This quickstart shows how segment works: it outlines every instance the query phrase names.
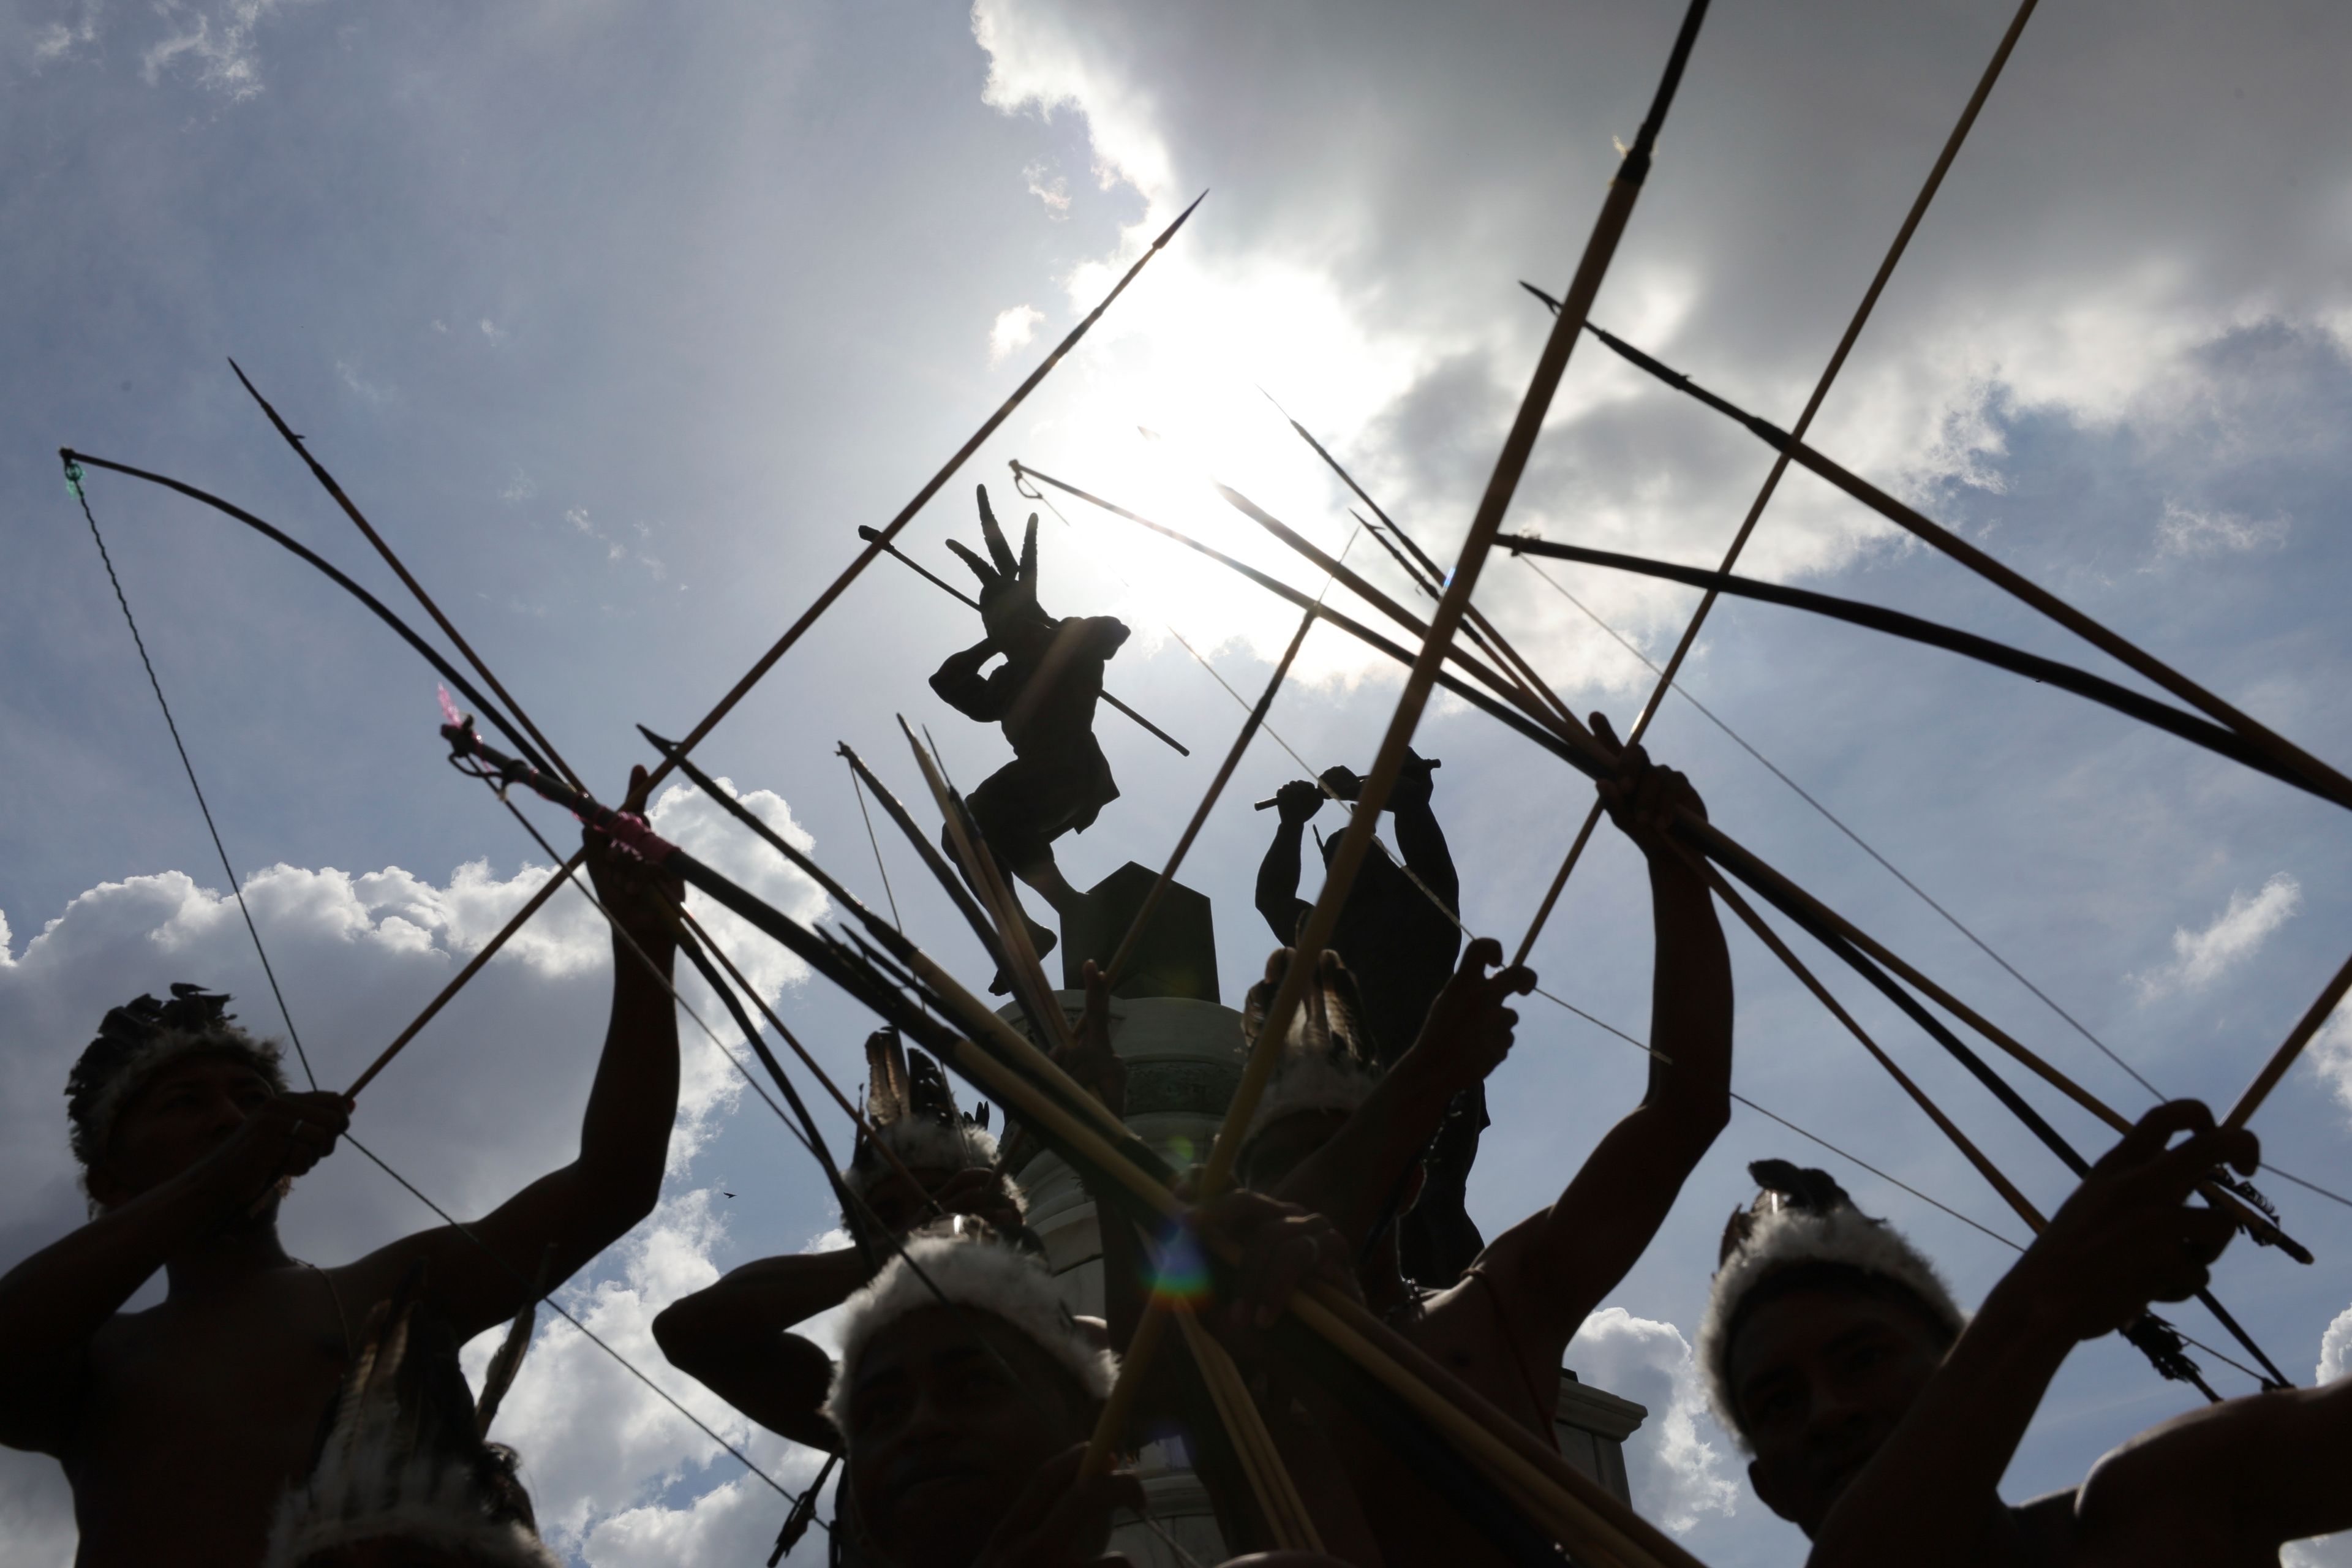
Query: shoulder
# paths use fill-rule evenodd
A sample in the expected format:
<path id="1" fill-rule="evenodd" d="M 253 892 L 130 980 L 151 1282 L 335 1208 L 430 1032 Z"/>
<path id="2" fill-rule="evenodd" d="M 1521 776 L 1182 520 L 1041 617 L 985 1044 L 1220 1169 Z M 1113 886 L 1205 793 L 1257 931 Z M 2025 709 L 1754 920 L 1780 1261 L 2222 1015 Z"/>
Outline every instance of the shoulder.
<path id="1" fill-rule="evenodd" d="M 2077 1489 L 2070 1488 L 2038 1498 L 2007 1510 L 2018 1549 L 2018 1561 L 2033 1568 L 2056 1568 L 2072 1561 L 2075 1551 Z"/>

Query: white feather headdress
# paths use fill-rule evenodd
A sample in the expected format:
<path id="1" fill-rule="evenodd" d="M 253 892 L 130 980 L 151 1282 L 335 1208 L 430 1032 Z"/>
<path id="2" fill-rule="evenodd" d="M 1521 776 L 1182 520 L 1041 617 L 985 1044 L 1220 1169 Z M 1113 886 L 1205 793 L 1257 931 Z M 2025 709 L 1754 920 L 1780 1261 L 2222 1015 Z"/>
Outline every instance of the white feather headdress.
<path id="1" fill-rule="evenodd" d="M 1752 1163 L 1749 1173 L 1763 1189 L 1748 1208 L 1735 1211 L 1727 1226 L 1705 1315 L 1698 1330 L 1693 1352 L 1705 1376 L 1711 1406 L 1722 1427 L 1746 1442 L 1730 1384 L 1731 1341 L 1745 1305 L 1766 1282 L 1799 1266 L 1829 1265 L 1893 1284 L 1913 1297 L 1924 1312 L 1956 1336 L 1968 1321 L 1934 1265 L 1887 1222 L 1863 1215 L 1828 1173 L 1777 1160 Z"/>
<path id="2" fill-rule="evenodd" d="M 869 1072 L 866 1114 L 873 1137 L 861 1133 L 844 1178 L 859 1195 L 868 1195 L 895 1168 L 874 1145 L 878 1142 L 909 1169 L 952 1172 L 992 1168 L 998 1157 L 998 1141 L 987 1128 L 988 1106 L 982 1101 L 976 1115 L 961 1112 L 942 1070 L 922 1051 L 905 1049 L 896 1029 L 883 1029 L 871 1036 L 866 1044 Z"/>
<path id="3" fill-rule="evenodd" d="M 961 1310 L 988 1313 L 1028 1337 L 1073 1375 L 1089 1400 L 1107 1400 L 1117 1375 L 1117 1356 L 1087 1336 L 1056 1293 L 1046 1269 L 1032 1257 L 1001 1242 L 969 1234 L 917 1233 L 905 1243 L 905 1256 L 892 1258 L 874 1280 L 848 1300 L 841 1320 L 841 1353 L 825 1413 L 846 1436 L 849 1396 L 860 1358 L 877 1334 L 909 1313 L 946 1303 Z"/>
<path id="4" fill-rule="evenodd" d="M 1244 1148 L 1266 1128 L 1291 1116 L 1313 1112 L 1350 1113 L 1363 1103 L 1380 1079 L 1381 1069 L 1360 1026 L 1361 1005 L 1353 976 L 1336 952 L 1324 952 L 1316 977 L 1293 1016 L 1280 1058 L 1243 1136 Z M 1282 948 L 1270 954 L 1265 977 L 1254 985 L 1244 1000 L 1243 1028 L 1245 1046 L 1254 1044 L 1270 1005 L 1293 958 L 1293 949 Z"/>

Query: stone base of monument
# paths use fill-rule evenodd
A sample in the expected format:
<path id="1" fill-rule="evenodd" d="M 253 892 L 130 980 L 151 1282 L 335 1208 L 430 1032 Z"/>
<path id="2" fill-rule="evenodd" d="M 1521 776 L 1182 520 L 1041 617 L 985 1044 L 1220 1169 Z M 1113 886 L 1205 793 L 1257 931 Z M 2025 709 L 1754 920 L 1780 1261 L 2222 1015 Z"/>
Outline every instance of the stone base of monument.
<path id="1" fill-rule="evenodd" d="M 1214 1003 L 1220 998 L 1211 905 L 1206 896 L 1179 883 L 1171 883 L 1114 991 L 1118 996 L 1186 998 Z M 1081 989 L 1083 963 L 1091 957 L 1106 973 L 1157 879 L 1157 873 L 1130 860 L 1086 893 L 1079 908 L 1063 913 L 1060 950 L 1065 986 Z"/>

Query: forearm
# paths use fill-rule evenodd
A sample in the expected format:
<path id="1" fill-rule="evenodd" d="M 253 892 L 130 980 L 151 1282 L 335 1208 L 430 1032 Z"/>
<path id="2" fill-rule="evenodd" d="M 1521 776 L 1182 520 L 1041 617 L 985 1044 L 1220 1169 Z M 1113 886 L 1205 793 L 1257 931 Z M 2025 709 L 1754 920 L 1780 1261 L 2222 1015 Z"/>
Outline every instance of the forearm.
<path id="1" fill-rule="evenodd" d="M 581 1215 L 601 1228 L 617 1218 L 623 1230 L 651 1211 L 659 1194 L 677 1101 L 679 1069 L 675 999 L 665 983 L 670 973 L 673 950 L 667 941 L 640 931 L 635 939 L 645 956 L 616 937 L 613 1000 L 608 1029 L 586 1109 L 574 1174 Z M 648 957 L 660 968 L 658 977 L 646 964 Z"/>
<path id="2" fill-rule="evenodd" d="M 86 1342 L 180 1248 L 220 1222 L 226 1215 L 222 1194 L 201 1165 L 98 1217 L 26 1258 L 0 1278 L 0 1384 Z"/>
<path id="3" fill-rule="evenodd" d="M 1666 1060 L 1654 1063 L 1645 1107 L 1668 1113 L 1678 1123 L 1685 1122 L 1701 1152 L 1728 1119 L 1734 1027 L 1734 994 L 1729 955 L 1709 889 L 1695 871 L 1679 861 L 1661 855 L 1650 862 L 1654 941 L 1651 1047 Z"/>
<path id="4" fill-rule="evenodd" d="M 2051 1322 L 2031 1288 L 1998 1287 L 1894 1433 L 1846 1489 L 1817 1536 L 1807 1568 L 1873 1568 L 1897 1560 L 1922 1568 L 1981 1563 L 2010 1525 L 1997 1489 L 2028 1426 L 2074 1341 Z"/>
<path id="5" fill-rule="evenodd" d="M 1286 946 L 1296 940 L 1296 931 L 1285 923 L 1292 920 L 1300 878 L 1304 823 L 1281 823 L 1259 868 L 1255 887 L 1255 906 L 1280 942 Z"/>
<path id="6" fill-rule="evenodd" d="M 1444 834 L 1428 805 L 1396 809 L 1393 815 L 1398 849 L 1408 870 L 1444 902 L 1448 913 L 1459 916 L 1459 892 L 1457 874 Z"/>
<path id="7" fill-rule="evenodd" d="M 1325 1216 L 1352 1246 L 1361 1247 L 1391 1208 L 1391 1197 L 1441 1127 L 1452 1095 L 1465 1085 L 1440 1068 L 1433 1054 L 1417 1047 L 1400 1058 L 1334 1136 L 1286 1178 L 1276 1196 Z"/>
<path id="8" fill-rule="evenodd" d="M 996 652 L 992 639 L 986 639 L 946 658 L 929 681 L 936 695 L 961 712 L 984 721 L 997 716 L 992 710 L 988 685 L 979 669 Z"/>
<path id="9" fill-rule="evenodd" d="M 853 1247 L 832 1251 L 763 1258 L 736 1268 L 708 1288 L 681 1298 L 655 1318 L 654 1331 L 667 1355 L 681 1367 L 734 1353 L 745 1345 L 789 1329 L 841 1303 L 873 1277 L 862 1252 Z"/>

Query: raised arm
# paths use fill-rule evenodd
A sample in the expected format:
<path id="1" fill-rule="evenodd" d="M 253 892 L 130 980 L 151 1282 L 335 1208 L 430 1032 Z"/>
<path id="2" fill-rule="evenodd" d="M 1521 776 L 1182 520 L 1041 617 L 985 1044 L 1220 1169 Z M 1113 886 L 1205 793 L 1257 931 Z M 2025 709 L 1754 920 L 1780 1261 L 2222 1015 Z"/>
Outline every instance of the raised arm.
<path id="1" fill-rule="evenodd" d="M 1685 1178 L 1728 1121 L 1734 996 L 1727 952 L 1706 882 L 1665 835 L 1677 810 L 1705 811 L 1682 774 L 1651 764 L 1638 745 L 1619 747 L 1604 717 L 1594 714 L 1593 733 L 1619 753 L 1619 772 L 1598 788 L 1614 823 L 1642 849 L 1648 865 L 1654 931 L 1651 1069 L 1644 1100 L 1604 1136 L 1555 1204 L 1492 1241 L 1481 1263 L 1486 1272 L 1510 1294 L 1530 1334 L 1562 1344 L 1638 1259 L 1668 1214 Z"/>
<path id="2" fill-rule="evenodd" d="M 835 1452 L 841 1447 L 838 1434 L 822 1412 L 833 1373 L 832 1361 L 821 1348 L 785 1329 L 844 1300 L 871 1277 L 858 1251 L 850 1250 L 761 1259 L 733 1270 L 706 1289 L 682 1298 L 656 1316 L 652 1327 L 656 1342 L 673 1365 L 697 1379 L 751 1420 L 793 1441 Z"/>
<path id="3" fill-rule="evenodd" d="M 1398 849 L 1407 868 L 1444 901 L 1449 913 L 1459 915 L 1459 879 L 1444 834 L 1432 809 L 1433 763 L 1410 752 L 1388 805 L 1393 817 Z"/>
<path id="4" fill-rule="evenodd" d="M 1003 718 L 1009 699 L 1001 683 L 992 682 L 981 674 L 981 668 L 999 651 L 993 636 L 947 658 L 930 679 L 929 685 L 939 697 L 959 711 L 978 721 L 993 722 Z"/>
<path id="5" fill-rule="evenodd" d="M 429 1285 L 461 1340 L 511 1317 L 529 1296 L 545 1250 L 553 1247 L 551 1279 L 564 1279 L 652 1212 L 658 1200 L 679 1089 L 676 1006 L 667 983 L 676 946 L 667 910 L 684 895 L 681 884 L 591 835 L 587 863 L 599 896 L 645 957 L 615 934 L 612 1014 L 582 1126 L 578 1154 L 572 1162 L 534 1182 L 470 1227 L 488 1250 L 446 1226 L 404 1238 L 350 1267 L 363 1300 L 389 1291 L 413 1258 L 425 1258 Z M 625 808 L 641 812 L 647 781 L 643 768 L 634 770 Z"/>
<path id="6" fill-rule="evenodd" d="M 1454 1094 L 1481 1081 L 1499 1065 L 1511 1047 L 1517 1016 L 1507 998 L 1531 989 L 1535 977 L 1523 968 L 1486 973 L 1503 960 L 1500 943 L 1482 937 L 1469 943 L 1455 973 L 1433 1005 L 1416 1043 L 1391 1067 L 1335 1135 L 1281 1182 L 1277 1195 L 1284 1201 L 1326 1217 L 1354 1247 L 1365 1247 L 1373 1229 L 1394 1212 L 1396 1196 L 1437 1131 Z"/>
<path id="7" fill-rule="evenodd" d="M 2250 1174 L 2259 1149 L 2252 1132 L 2215 1130 L 2209 1110 L 2195 1101 L 2175 1101 L 2153 1110 L 2099 1163 L 1987 1299 L 1908 1413 L 1837 1501 L 1817 1535 L 1808 1568 L 1903 1563 L 1923 1568 L 1999 1561 L 2014 1528 L 1996 1489 L 2053 1376 L 2076 1342 L 2125 1327 L 2152 1300 L 2182 1300 L 2202 1287 L 2232 1230 L 2227 1215 L 2186 1203 L 2200 1179 L 2225 1161 Z M 2340 1468 L 2329 1479 L 2341 1511 Z M 2191 1133 L 2178 1148 L 2166 1148 L 2173 1134 Z"/>
<path id="8" fill-rule="evenodd" d="M 2099 1564 L 2176 1561 L 2271 1563 L 2284 1543 L 2352 1529 L 2352 1492 L 2343 1483 L 2352 1461 L 2352 1379 L 2312 1388 L 2270 1391 L 2196 1408 L 2134 1437 L 2099 1461 L 2079 1490 L 2074 1545 L 2080 1561 Z"/>
<path id="9" fill-rule="evenodd" d="M 56 1453 L 70 1425 L 90 1339 L 173 1256 L 243 1221 L 284 1177 L 302 1174 L 326 1155 L 348 1122 L 350 1103 L 338 1094 L 319 1092 L 275 1096 L 258 1103 L 232 1135 L 205 1158 L 157 1185 L 109 1205 L 100 1215 L 0 1275 L 0 1445 Z M 107 1201 L 103 1171 L 92 1173 L 92 1194 Z"/>
<path id="10" fill-rule="evenodd" d="M 1275 796 L 1279 821 L 1274 839 L 1262 861 L 1256 879 L 1255 905 L 1281 945 L 1288 946 L 1297 939 L 1300 918 L 1309 907 L 1297 896 L 1302 871 L 1301 856 L 1306 826 L 1319 809 L 1323 797 L 1320 788 L 1311 781 L 1299 780 L 1284 784 Z"/>

